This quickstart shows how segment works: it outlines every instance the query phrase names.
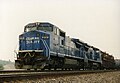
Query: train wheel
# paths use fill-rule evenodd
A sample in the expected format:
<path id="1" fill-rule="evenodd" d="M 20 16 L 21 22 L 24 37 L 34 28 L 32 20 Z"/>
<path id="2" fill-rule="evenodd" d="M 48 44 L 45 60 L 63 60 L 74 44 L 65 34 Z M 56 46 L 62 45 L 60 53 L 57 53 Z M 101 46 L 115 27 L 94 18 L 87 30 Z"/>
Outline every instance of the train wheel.
<path id="1" fill-rule="evenodd" d="M 26 69 L 29 70 L 31 69 Z"/>
<path id="2" fill-rule="evenodd" d="M 69 71 L 72 69 L 68 68 Z"/>
<path id="3" fill-rule="evenodd" d="M 42 71 L 46 70 L 44 69 L 44 68 L 40 70 Z"/>
<path id="4" fill-rule="evenodd" d="M 67 68 L 64 69 L 67 71 Z"/>
<path id="5" fill-rule="evenodd" d="M 55 71 L 57 68 L 54 68 Z"/>
<path id="6" fill-rule="evenodd" d="M 49 66 L 48 70 L 50 71 L 51 69 Z"/>
<path id="7" fill-rule="evenodd" d="M 36 71 L 37 71 L 37 68 L 33 69 Z"/>

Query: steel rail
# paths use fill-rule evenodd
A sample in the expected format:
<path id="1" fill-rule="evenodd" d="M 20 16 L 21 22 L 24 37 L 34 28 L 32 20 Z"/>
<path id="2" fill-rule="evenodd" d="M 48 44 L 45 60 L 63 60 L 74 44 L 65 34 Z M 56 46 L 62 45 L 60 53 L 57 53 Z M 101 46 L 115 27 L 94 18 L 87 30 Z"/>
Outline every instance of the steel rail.
<path id="1" fill-rule="evenodd" d="M 118 70 L 0 70 L 0 74 L 13 73 L 24 73 L 37 72 L 74 72 L 75 71 L 83 73 L 86 72 L 94 73 L 95 72 L 103 72 L 116 71 L 120 71 Z"/>

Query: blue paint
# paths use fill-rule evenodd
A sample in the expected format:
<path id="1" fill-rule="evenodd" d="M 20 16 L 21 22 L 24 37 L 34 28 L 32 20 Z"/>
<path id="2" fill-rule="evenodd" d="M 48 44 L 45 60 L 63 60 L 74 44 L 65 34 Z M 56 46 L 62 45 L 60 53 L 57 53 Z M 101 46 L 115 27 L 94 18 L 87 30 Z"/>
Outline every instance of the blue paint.
<path id="1" fill-rule="evenodd" d="M 19 43 L 20 47 L 19 45 L 19 50 L 34 50 L 32 51 L 37 50 L 44 50 L 44 55 L 49 56 L 47 55 L 46 54 L 46 49 L 45 45 L 49 46 L 47 47 L 47 51 L 49 47 L 50 49 L 50 34 L 45 32 L 39 31 L 29 31 L 31 32 L 27 32 L 19 36 Z M 43 42 L 44 40 L 45 44 Z"/>

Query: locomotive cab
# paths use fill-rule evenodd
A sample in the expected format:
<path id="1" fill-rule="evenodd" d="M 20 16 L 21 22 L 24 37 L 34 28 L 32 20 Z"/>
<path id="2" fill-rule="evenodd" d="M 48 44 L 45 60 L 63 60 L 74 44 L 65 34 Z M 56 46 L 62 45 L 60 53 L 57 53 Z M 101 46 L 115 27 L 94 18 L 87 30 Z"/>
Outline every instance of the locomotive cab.
<path id="1" fill-rule="evenodd" d="M 31 24 L 28 26 L 29 25 L 25 26 L 24 33 L 19 36 L 19 50 L 17 56 L 17 60 L 15 60 L 15 67 L 19 69 L 32 69 L 43 68 L 45 66 L 46 62 L 50 57 L 50 34 L 47 32 L 46 31 L 52 31 L 52 27 L 44 25 L 44 27 L 42 24 L 42 27 L 33 26 L 33 23 L 31 26 Z M 41 31 L 42 30 L 43 30 L 45 31 Z"/>

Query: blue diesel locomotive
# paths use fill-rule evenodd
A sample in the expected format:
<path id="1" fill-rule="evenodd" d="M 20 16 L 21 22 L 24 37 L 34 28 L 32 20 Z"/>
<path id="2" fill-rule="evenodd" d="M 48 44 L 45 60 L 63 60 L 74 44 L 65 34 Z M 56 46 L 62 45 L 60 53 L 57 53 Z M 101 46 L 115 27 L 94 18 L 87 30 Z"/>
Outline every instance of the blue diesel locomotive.
<path id="1" fill-rule="evenodd" d="M 99 49 L 89 45 L 88 44 L 83 42 L 78 39 L 74 38 L 70 38 L 70 37 L 65 35 L 67 34 L 56 26 L 50 23 L 44 22 L 37 22 L 35 23 L 30 23 L 25 26 L 23 34 L 19 35 L 19 48 L 17 56 L 17 60 L 15 60 L 15 67 L 18 69 L 36 69 L 34 70 L 41 69 L 49 69 L 53 68 L 55 69 L 59 68 L 64 69 L 98 69 L 107 68 L 109 64 L 111 64 L 110 67 L 112 67 L 114 66 L 114 57 L 112 56 L 109 58 L 109 55 L 106 53 L 101 51 Z M 106 67 L 106 63 L 108 64 L 107 66 Z M 106 54 L 108 55 L 108 56 L 106 56 Z M 104 59 L 104 63 L 103 61 Z M 104 57 L 105 55 L 105 58 Z"/>

